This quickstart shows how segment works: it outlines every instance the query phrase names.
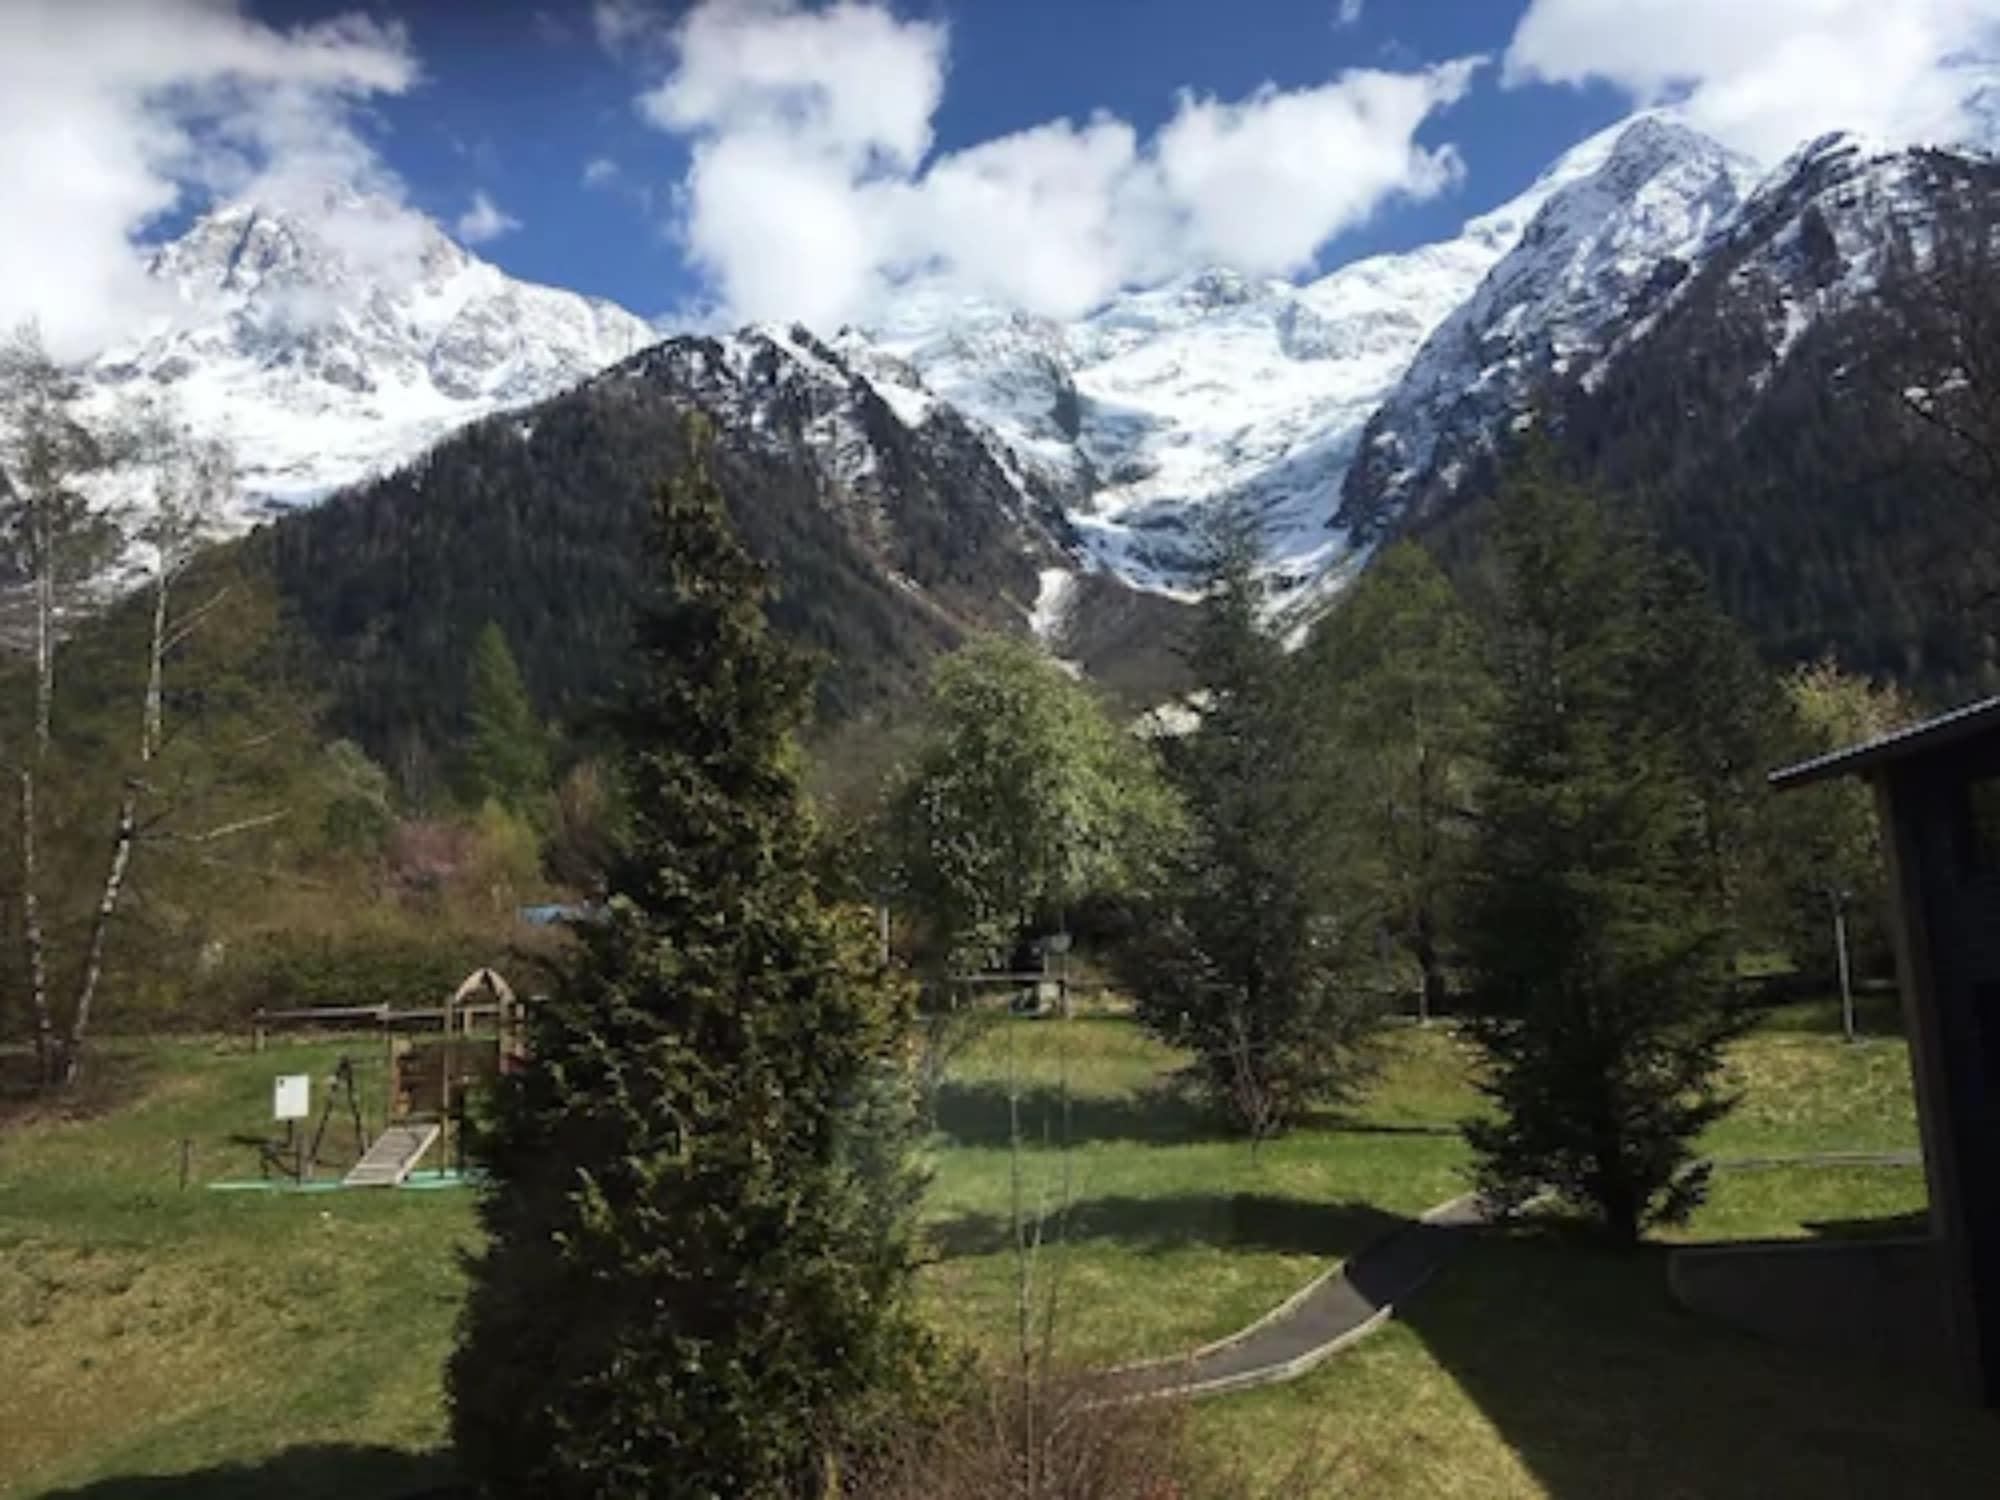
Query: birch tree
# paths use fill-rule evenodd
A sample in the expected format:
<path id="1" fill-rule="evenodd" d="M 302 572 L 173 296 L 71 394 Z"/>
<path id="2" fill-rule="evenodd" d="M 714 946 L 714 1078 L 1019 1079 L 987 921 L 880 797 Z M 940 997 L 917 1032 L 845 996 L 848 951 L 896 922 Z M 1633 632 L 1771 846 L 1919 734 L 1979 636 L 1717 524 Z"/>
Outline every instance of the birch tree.
<path id="1" fill-rule="evenodd" d="M 27 639 L 33 662 L 30 744 L 7 749 L 17 788 L 21 935 L 40 1080 L 51 1082 L 58 1062 L 41 900 L 37 781 L 46 766 L 51 735 L 58 634 L 72 591 L 112 555 L 118 541 L 116 524 L 91 497 L 87 482 L 108 463 L 106 450 L 80 416 L 81 392 L 77 379 L 50 356 L 36 327 L 28 323 L 0 340 L 0 565 L 25 602 Z"/>
<path id="2" fill-rule="evenodd" d="M 150 560 L 150 619 L 135 766 L 121 781 L 106 872 L 92 915 L 60 1060 L 60 1081 L 67 1087 L 78 1078 L 111 930 L 125 892 L 139 830 L 140 801 L 150 789 L 148 774 L 165 745 L 165 670 L 168 657 L 218 601 L 211 599 L 179 619 L 173 612 L 173 589 L 201 548 L 214 539 L 235 484 L 235 457 L 225 442 L 195 437 L 169 404 L 155 402 L 138 405 L 121 437 L 120 457 L 139 466 L 149 492 L 144 520 L 134 531 Z"/>
<path id="3" fill-rule="evenodd" d="M 196 439 L 170 405 L 137 402 L 113 423 L 86 420 L 78 377 L 51 358 L 31 324 L 0 340 L 0 567 L 6 570 L 13 641 L 30 660 L 26 741 L 0 750 L 17 786 L 20 941 L 39 1081 L 45 1086 L 74 1084 L 80 1072 L 115 922 L 127 895 L 134 853 L 147 828 L 142 816 L 156 764 L 168 744 L 166 674 L 169 660 L 219 600 L 179 609 L 175 590 L 199 550 L 213 537 L 234 485 L 234 459 L 224 444 Z M 51 922 L 45 848 L 50 836 L 50 781 L 83 768 L 53 749 L 58 743 L 56 680 L 62 635 L 86 588 L 102 578 L 129 539 L 142 569 L 147 625 L 132 748 L 110 799 L 111 838 L 81 929 L 81 944 L 60 964 L 53 939 L 66 925 Z M 193 836 L 158 829 L 159 837 L 206 842 L 270 820 L 253 818 Z M 141 521 L 127 532 L 110 494 L 142 496 Z M 125 470 L 131 482 L 109 482 L 113 468 Z"/>

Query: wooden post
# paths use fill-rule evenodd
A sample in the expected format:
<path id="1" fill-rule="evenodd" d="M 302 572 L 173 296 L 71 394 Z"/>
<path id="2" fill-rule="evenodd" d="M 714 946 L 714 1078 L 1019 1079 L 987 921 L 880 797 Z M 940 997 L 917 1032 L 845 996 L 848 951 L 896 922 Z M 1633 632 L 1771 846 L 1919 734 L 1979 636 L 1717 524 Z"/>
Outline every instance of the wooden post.
<path id="1" fill-rule="evenodd" d="M 179 1188 L 184 1192 L 187 1188 L 190 1181 L 192 1140 L 183 1136 L 179 1143 Z"/>
<path id="2" fill-rule="evenodd" d="M 1834 893 L 1833 900 L 1838 972 L 1842 1001 L 1844 1035 L 1847 1042 L 1854 1043 L 1857 1039 L 1857 1034 L 1848 945 L 1844 914 L 1844 905 L 1840 894 Z"/>
<path id="3" fill-rule="evenodd" d="M 265 1012 L 263 1007 L 258 1007 L 253 1013 L 252 1021 L 253 1035 L 253 1053 L 260 1054 L 264 1051 L 265 1041 Z"/>

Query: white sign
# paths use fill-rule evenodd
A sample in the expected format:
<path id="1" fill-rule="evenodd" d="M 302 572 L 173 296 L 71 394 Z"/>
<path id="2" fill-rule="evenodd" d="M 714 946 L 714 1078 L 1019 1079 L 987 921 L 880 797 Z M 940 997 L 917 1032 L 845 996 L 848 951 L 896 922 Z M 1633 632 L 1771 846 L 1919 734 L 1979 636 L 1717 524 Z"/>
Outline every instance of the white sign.
<path id="1" fill-rule="evenodd" d="M 280 1075 L 275 1078 L 274 1097 L 274 1118 L 278 1120 L 294 1120 L 307 1118 L 309 1114 L 310 1075 Z"/>

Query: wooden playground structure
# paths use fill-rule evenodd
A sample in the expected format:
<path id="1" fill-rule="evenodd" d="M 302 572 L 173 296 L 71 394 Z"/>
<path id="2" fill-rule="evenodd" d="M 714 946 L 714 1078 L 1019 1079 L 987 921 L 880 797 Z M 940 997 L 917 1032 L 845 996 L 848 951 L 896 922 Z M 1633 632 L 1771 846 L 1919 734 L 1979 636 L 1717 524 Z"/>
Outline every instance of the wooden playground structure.
<path id="1" fill-rule="evenodd" d="M 381 1006 L 258 1009 L 252 1016 L 252 1049 L 263 1053 L 275 1032 L 371 1029 L 380 1034 L 384 1072 L 378 1132 L 368 1134 L 356 1059 L 344 1055 L 327 1081 L 318 1124 L 309 1143 L 289 1118 L 284 1140 L 263 1144 L 261 1164 L 266 1177 L 274 1170 L 306 1183 L 320 1164 L 330 1122 L 343 1108 L 352 1126 L 357 1155 L 339 1180 L 346 1187 L 401 1186 L 425 1158 L 464 1171 L 466 1105 L 499 1077 L 526 1063 L 525 1004 L 497 971 L 484 966 L 466 978 L 440 1007 L 403 1009 Z"/>

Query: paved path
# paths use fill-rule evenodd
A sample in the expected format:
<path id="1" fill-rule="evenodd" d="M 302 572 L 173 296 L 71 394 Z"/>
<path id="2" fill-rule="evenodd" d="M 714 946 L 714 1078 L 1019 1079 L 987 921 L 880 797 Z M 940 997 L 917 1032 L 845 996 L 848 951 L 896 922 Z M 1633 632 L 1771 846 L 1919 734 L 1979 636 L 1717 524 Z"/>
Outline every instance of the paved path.
<path id="1" fill-rule="evenodd" d="M 1475 1194 L 1467 1193 L 1437 1206 L 1371 1244 L 1236 1335 L 1181 1355 L 1127 1365 L 1106 1372 L 1110 1400 L 1136 1400 L 1169 1394 L 1203 1396 L 1295 1379 L 1383 1324 L 1403 1301 L 1421 1289 L 1489 1218 Z M 1714 1159 L 1712 1166 L 1728 1170 L 1774 1169 L 1787 1167 L 1914 1166 L 1922 1163 L 1917 1151 L 1856 1151 Z"/>
<path id="2" fill-rule="evenodd" d="M 1399 1302 L 1419 1289 L 1459 1247 L 1469 1232 L 1487 1221 L 1475 1195 L 1469 1193 L 1432 1208 L 1418 1220 L 1399 1227 L 1321 1277 L 1258 1322 L 1227 1339 L 1180 1356 L 1125 1366 L 1108 1373 L 1114 1399 L 1136 1399 L 1167 1394 L 1206 1395 L 1294 1379 L 1387 1320 Z"/>

